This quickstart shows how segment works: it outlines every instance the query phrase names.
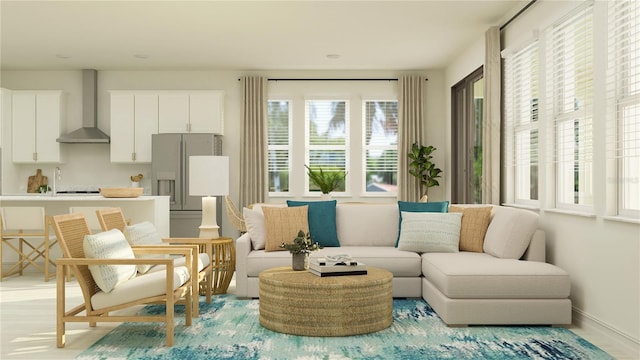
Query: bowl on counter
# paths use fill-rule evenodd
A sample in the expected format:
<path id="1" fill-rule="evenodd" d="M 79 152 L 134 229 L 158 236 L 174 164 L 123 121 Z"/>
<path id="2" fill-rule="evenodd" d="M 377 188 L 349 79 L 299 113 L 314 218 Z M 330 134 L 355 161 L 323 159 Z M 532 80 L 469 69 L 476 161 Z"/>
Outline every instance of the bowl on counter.
<path id="1" fill-rule="evenodd" d="M 100 193 L 103 197 L 110 198 L 133 198 L 138 197 L 143 194 L 144 187 L 121 187 L 115 188 L 100 188 Z"/>

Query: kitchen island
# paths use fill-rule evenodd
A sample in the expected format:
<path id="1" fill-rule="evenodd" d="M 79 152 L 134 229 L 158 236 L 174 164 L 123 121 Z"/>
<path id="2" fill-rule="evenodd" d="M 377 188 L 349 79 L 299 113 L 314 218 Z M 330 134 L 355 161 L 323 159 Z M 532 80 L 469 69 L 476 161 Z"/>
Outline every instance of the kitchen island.
<path id="1" fill-rule="evenodd" d="M 106 198 L 100 195 L 57 195 L 53 196 L 48 194 L 27 194 L 23 195 L 12 195 L 0 196 L 0 207 L 24 207 L 31 206 L 44 207 L 46 215 L 55 215 L 69 213 L 70 207 L 121 207 L 126 218 L 133 224 L 145 221 L 153 223 L 162 237 L 169 237 L 170 222 L 169 215 L 169 196 L 142 196 L 134 198 Z"/>

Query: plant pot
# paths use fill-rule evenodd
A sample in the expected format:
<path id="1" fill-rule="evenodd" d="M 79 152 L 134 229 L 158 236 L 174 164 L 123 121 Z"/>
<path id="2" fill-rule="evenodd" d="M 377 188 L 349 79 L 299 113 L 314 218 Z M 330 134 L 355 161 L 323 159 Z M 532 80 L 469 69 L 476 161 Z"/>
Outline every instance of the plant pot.
<path id="1" fill-rule="evenodd" d="M 302 253 L 300 254 L 292 254 L 292 269 L 296 271 L 300 271 L 305 270 L 309 268 L 309 254 L 307 253 Z"/>
<path id="2" fill-rule="evenodd" d="M 420 198 L 419 202 L 428 202 L 428 197 L 426 194 L 424 195 Z"/>
<path id="3" fill-rule="evenodd" d="M 327 201 L 332 199 L 332 197 L 331 193 L 322 193 L 320 197 L 321 200 L 323 201 Z"/>

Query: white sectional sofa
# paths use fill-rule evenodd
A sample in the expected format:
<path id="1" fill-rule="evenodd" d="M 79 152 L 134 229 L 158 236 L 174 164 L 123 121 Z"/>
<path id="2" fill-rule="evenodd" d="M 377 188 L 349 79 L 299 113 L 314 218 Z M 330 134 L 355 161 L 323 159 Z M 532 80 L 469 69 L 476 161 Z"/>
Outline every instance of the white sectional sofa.
<path id="1" fill-rule="evenodd" d="M 326 247 L 312 254 L 312 258 L 345 253 L 370 266 L 383 268 L 393 273 L 393 297 L 423 297 L 443 320 L 448 325 L 487 324 L 571 324 L 570 280 L 566 271 L 545 262 L 545 233 L 537 227 L 537 214 L 526 210 L 497 206 L 492 207 L 491 216 L 482 247 L 482 252 L 418 252 L 398 249 L 396 245 L 399 236 L 400 212 L 398 204 L 338 203 L 336 207 L 336 226 L 340 247 Z M 274 267 L 291 266 L 291 254 L 286 251 L 269 251 L 254 249 L 250 230 L 236 240 L 236 294 L 240 297 L 257 298 L 259 293 L 258 276 L 261 271 Z M 253 214 L 262 212 L 259 205 L 254 207 Z M 473 207 L 478 205 L 461 205 L 461 207 Z"/>

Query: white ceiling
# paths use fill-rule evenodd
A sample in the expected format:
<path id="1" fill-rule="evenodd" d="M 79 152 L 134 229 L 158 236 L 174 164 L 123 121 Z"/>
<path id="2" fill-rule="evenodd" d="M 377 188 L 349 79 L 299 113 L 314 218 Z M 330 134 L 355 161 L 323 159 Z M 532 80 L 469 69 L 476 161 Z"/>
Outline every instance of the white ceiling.
<path id="1" fill-rule="evenodd" d="M 264 1 L 14 1 L 0 0 L 1 29 L 1 66 L 3 70 L 74 70 L 88 68 L 100 70 L 153 69 L 234 70 L 399 70 L 420 70 L 446 67 L 449 61 L 482 36 L 489 26 L 501 24 L 529 2 L 520 0 L 496 1 Z M 339 54 L 339 59 L 326 58 L 330 54 Z"/>

